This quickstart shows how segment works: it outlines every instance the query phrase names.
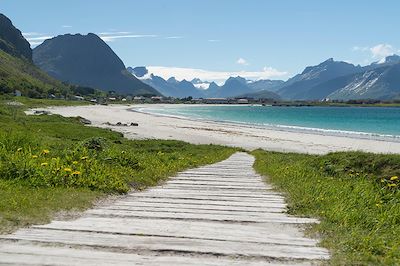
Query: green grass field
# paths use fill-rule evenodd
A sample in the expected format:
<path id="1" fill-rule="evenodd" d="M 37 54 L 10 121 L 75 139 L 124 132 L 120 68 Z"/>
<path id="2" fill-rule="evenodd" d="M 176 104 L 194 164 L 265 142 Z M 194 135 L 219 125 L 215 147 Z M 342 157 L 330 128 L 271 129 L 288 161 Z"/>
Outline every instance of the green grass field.
<path id="1" fill-rule="evenodd" d="M 157 184 L 175 173 L 184 169 L 217 162 L 230 156 L 236 149 L 210 145 L 193 145 L 178 141 L 146 140 L 127 140 L 120 134 L 109 130 L 83 126 L 77 118 L 66 118 L 56 115 L 26 116 L 22 111 L 28 107 L 43 106 L 55 103 L 59 105 L 64 103 L 57 101 L 23 99 L 24 106 L 9 105 L 9 100 L 0 100 L 0 232 L 9 232 L 19 227 L 31 224 L 48 222 L 59 211 L 80 210 L 90 207 L 94 201 L 107 195 L 125 193 L 131 188 L 140 190 Z M 67 106 L 77 102 L 64 102 Z"/>
<path id="2" fill-rule="evenodd" d="M 268 177 L 267 179 L 274 184 L 287 195 L 289 207 L 289 213 L 301 216 L 316 217 L 322 221 L 307 231 L 313 235 L 322 238 L 322 246 L 326 247 L 332 251 L 331 265 L 400 265 L 400 155 L 381 155 L 357 152 L 350 152 L 334 153 L 323 156 L 269 152 L 258 150 L 252 153 L 256 156 L 255 168 L 258 172 Z"/>

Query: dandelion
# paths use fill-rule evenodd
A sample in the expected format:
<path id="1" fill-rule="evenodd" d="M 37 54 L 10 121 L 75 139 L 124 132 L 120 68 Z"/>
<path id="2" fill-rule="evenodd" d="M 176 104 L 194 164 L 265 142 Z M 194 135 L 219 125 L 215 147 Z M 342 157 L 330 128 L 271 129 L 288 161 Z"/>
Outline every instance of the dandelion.
<path id="1" fill-rule="evenodd" d="M 22 151 L 22 148 L 18 148 L 17 151 L 18 152 Z"/>
<path id="2" fill-rule="evenodd" d="M 33 155 L 32 158 L 35 159 L 39 157 L 37 155 Z"/>
<path id="3" fill-rule="evenodd" d="M 72 172 L 72 169 L 70 168 L 64 168 L 64 171 L 67 172 Z"/>
<path id="4" fill-rule="evenodd" d="M 49 164 L 47 162 L 43 162 L 42 164 L 41 162 L 41 166 L 47 166 Z"/>
<path id="5" fill-rule="evenodd" d="M 71 174 L 74 175 L 80 175 L 82 173 L 79 171 L 75 171 Z"/>
<path id="6" fill-rule="evenodd" d="M 398 185 L 396 184 L 388 184 L 388 187 L 396 187 Z"/>
<path id="7" fill-rule="evenodd" d="M 75 165 L 79 163 L 77 161 L 73 161 L 74 166 Z"/>
<path id="8" fill-rule="evenodd" d="M 398 178 L 398 176 L 393 176 L 389 179 L 392 181 L 399 179 Z"/>
<path id="9" fill-rule="evenodd" d="M 45 155 L 48 154 L 51 152 L 49 150 L 45 149 L 41 152 Z"/>

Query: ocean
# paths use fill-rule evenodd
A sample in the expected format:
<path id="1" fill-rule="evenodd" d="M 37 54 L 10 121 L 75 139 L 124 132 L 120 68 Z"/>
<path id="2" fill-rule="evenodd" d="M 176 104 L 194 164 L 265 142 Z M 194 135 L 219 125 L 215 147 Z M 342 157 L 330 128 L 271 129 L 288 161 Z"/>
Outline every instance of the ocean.
<path id="1" fill-rule="evenodd" d="M 353 134 L 363 136 L 367 136 L 384 137 L 400 139 L 400 108 L 392 107 L 293 107 L 234 105 L 206 106 L 186 105 L 156 106 L 152 107 L 146 107 L 142 111 L 156 114 L 205 120 L 235 123 L 285 130 L 290 130 L 309 131 L 326 134 Z"/>

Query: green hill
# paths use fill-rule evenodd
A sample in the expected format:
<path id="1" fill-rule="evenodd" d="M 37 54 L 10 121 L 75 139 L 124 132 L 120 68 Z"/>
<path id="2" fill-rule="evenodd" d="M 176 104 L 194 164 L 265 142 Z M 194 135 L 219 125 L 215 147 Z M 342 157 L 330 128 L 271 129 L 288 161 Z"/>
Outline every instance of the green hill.
<path id="1" fill-rule="evenodd" d="M 28 60 L 12 56 L 0 50 L 0 93 L 12 93 L 16 90 L 21 91 L 24 96 L 36 98 L 44 96 L 50 93 L 53 94 L 67 94 L 70 90 L 70 88 L 62 83 L 52 78 L 28 61 Z"/>

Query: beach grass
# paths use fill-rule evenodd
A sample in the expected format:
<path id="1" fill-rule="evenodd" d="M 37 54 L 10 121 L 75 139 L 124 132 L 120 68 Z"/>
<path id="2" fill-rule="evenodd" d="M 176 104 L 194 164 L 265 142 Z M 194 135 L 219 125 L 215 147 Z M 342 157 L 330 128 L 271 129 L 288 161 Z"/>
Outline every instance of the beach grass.
<path id="1" fill-rule="evenodd" d="M 400 259 L 400 160 L 400 155 L 387 155 L 356 152 L 339 152 L 321 156 L 313 155 L 271 152 L 259 150 L 252 152 L 256 157 L 255 168 L 258 172 L 266 176 L 268 181 L 272 182 L 276 187 L 287 195 L 289 213 L 294 215 L 319 218 L 322 223 L 313 225 L 307 232 L 322 239 L 321 245 L 332 251 L 332 258 L 329 263 L 333 265 L 400 265 Z"/>
<path id="2" fill-rule="evenodd" d="M 57 115 L 40 115 L 28 116 L 23 112 L 28 107 L 37 106 L 38 101 L 24 99 L 24 105 L 9 104 L 9 100 L 0 101 L 0 232 L 5 233 L 27 225 L 47 222 L 61 211 L 78 211 L 90 207 L 95 201 L 108 195 L 125 193 L 132 189 L 141 190 L 159 183 L 179 171 L 189 168 L 212 163 L 228 158 L 236 149 L 212 145 L 194 145 L 178 141 L 150 140 L 127 140 L 122 134 L 108 130 L 83 125 L 78 118 L 67 118 Z M 58 101 L 58 105 L 69 105 L 69 102 Z M 49 101 L 39 102 L 40 106 L 46 106 Z"/>

